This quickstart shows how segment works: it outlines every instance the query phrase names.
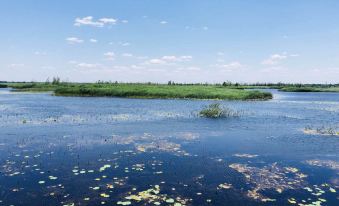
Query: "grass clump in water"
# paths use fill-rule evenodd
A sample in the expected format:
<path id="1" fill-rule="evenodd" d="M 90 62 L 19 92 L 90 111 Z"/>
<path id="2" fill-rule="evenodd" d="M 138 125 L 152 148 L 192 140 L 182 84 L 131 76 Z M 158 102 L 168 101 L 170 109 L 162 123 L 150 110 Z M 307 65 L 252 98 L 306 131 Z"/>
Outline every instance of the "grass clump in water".
<path id="1" fill-rule="evenodd" d="M 239 112 L 235 111 L 234 110 L 227 107 L 223 106 L 218 103 L 214 103 L 207 106 L 202 110 L 198 113 L 201 117 L 210 118 L 223 118 L 234 117 L 238 117 L 240 116 Z"/>
<path id="2" fill-rule="evenodd" d="M 335 136 L 339 136 L 339 131 L 334 127 L 325 127 L 325 126 L 314 128 L 310 126 L 306 126 L 303 131 L 305 134 L 320 135 L 326 135 Z"/>

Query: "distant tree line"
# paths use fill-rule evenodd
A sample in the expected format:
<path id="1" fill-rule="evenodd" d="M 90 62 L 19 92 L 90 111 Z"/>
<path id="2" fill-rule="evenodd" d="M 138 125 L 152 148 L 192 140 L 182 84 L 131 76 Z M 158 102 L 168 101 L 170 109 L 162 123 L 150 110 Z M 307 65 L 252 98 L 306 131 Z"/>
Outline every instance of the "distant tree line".
<path id="1" fill-rule="evenodd" d="M 211 85 L 229 87 L 249 87 L 253 86 L 258 87 L 275 87 L 279 88 L 286 87 L 321 87 L 323 88 L 339 86 L 339 83 L 333 84 L 329 83 L 321 84 L 314 84 L 292 83 L 284 83 L 280 82 L 276 83 L 272 83 L 266 82 L 268 83 L 263 82 L 251 83 L 241 83 L 237 82 L 225 81 L 221 83 L 206 83 L 208 82 L 202 83 L 179 83 L 171 80 L 167 82 L 167 85 L 179 85 L 183 86 L 188 85 L 186 86 L 200 85 L 204 86 Z M 98 84 L 138 84 L 159 85 L 163 85 L 163 83 L 145 82 L 129 82 L 107 81 L 99 80 L 95 83 Z M 60 77 L 53 77 L 51 81 L 50 78 L 46 78 L 45 84 L 59 85 L 60 84 L 67 83 L 67 81 L 61 81 Z M 0 83 L 6 84 L 7 83 L 37 83 L 39 82 L 29 81 L 12 82 L 4 81 L 0 81 Z"/>

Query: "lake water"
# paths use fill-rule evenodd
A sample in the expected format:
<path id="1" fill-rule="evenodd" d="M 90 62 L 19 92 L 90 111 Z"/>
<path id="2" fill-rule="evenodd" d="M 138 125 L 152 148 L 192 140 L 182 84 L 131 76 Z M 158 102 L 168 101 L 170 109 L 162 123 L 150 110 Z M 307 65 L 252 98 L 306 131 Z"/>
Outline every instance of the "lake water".
<path id="1" fill-rule="evenodd" d="M 270 90 L 274 95 L 274 99 L 269 101 L 220 101 L 220 103 L 241 112 L 241 116 L 227 119 L 207 119 L 198 117 L 197 113 L 205 106 L 216 101 L 184 100 L 156 100 L 109 98 L 58 97 L 45 93 L 15 93 L 5 89 L 0 89 L 0 205 L 197 205 L 339 205 L 339 139 L 337 135 L 329 135 L 316 133 L 316 128 L 339 130 L 339 93 L 286 93 Z M 304 128 L 309 128 L 309 132 L 304 132 Z"/>

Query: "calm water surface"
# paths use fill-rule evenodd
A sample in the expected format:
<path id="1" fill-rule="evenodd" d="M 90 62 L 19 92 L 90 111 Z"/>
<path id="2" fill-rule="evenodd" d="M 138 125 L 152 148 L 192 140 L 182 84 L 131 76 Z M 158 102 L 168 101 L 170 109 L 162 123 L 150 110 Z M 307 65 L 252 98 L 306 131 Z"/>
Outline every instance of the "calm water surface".
<path id="1" fill-rule="evenodd" d="M 196 205 L 339 205 L 339 138 L 335 135 L 325 135 L 312 132 L 305 133 L 303 129 L 331 128 L 339 132 L 339 93 L 283 93 L 273 90 L 274 100 L 256 102 L 220 101 L 220 103 L 241 112 L 241 116 L 237 118 L 214 120 L 201 118 L 196 115 L 203 107 L 215 101 L 185 100 L 149 100 L 137 99 L 58 97 L 48 94 L 14 93 L 6 89 L 0 89 L 0 205 Z"/>

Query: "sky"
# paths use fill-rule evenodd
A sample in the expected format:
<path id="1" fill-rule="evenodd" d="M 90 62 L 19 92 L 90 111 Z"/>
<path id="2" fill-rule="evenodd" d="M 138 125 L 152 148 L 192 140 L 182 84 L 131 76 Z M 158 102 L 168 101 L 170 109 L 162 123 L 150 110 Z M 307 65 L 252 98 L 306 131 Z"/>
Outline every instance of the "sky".
<path id="1" fill-rule="evenodd" d="M 85 0 L 60 0 L 56 1 L 36 0 L 0 0 L 0 80 L 15 81 L 45 81 L 58 75 L 63 81 L 85 82 L 108 81 L 131 82 L 155 82 L 164 83 L 170 80 L 175 82 L 190 83 L 202 82 L 217 83 L 227 81 L 246 83 L 265 82 L 308 83 L 339 83 L 339 0 L 286 0 L 282 1 L 234 0 Z"/>

